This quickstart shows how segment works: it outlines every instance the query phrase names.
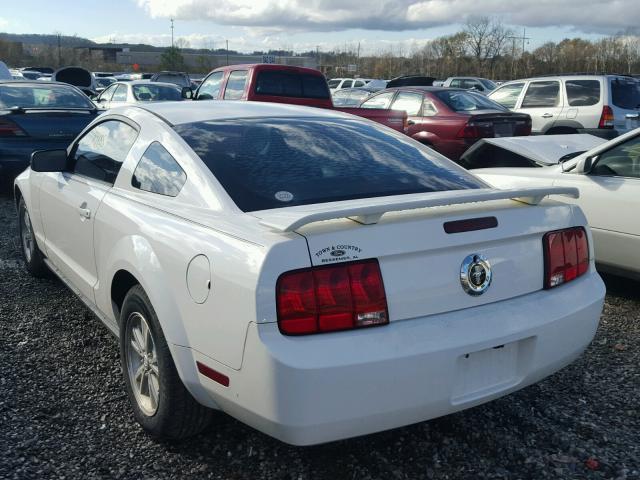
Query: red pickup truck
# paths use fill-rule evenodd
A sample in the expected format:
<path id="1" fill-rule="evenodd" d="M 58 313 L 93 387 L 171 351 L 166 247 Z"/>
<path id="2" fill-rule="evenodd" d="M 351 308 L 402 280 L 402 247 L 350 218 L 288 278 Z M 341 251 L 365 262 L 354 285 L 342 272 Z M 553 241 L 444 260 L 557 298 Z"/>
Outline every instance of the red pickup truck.
<path id="1" fill-rule="evenodd" d="M 348 108 L 334 108 L 329 89 L 324 75 L 319 71 L 314 69 L 273 64 L 248 64 L 222 67 L 211 71 L 200 85 L 193 96 L 193 100 L 218 100 L 257 101 L 292 104 L 337 110 L 366 118 L 377 122 L 404 133 L 408 127 L 406 111 L 378 109 Z"/>

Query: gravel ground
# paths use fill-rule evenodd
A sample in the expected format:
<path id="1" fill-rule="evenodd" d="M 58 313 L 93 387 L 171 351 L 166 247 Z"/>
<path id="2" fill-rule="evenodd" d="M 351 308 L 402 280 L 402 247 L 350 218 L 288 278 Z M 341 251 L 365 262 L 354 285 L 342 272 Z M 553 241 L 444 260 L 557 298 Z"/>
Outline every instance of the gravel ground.
<path id="1" fill-rule="evenodd" d="M 22 266 L 15 237 L 16 217 L 11 200 L 5 193 L 0 199 L 0 478 L 14 479 L 95 478 L 355 479 L 458 479 L 501 478 L 509 479 L 584 478 L 640 479 L 640 284 L 614 278 L 606 278 L 609 293 L 598 335 L 588 350 L 577 362 L 542 383 L 486 405 L 429 422 L 369 436 L 315 447 L 297 448 L 280 443 L 222 414 L 205 434 L 180 444 L 151 441 L 134 421 L 125 397 L 116 342 L 90 313 L 58 280 L 32 280 Z"/>

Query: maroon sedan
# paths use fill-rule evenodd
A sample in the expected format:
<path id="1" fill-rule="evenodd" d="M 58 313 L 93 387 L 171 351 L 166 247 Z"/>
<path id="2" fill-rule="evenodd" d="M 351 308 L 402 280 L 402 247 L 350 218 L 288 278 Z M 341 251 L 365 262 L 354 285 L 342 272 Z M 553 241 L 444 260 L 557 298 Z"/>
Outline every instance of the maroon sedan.
<path id="1" fill-rule="evenodd" d="M 461 89 L 434 87 L 402 87 L 382 90 L 361 103 L 361 108 L 382 108 L 406 111 L 408 116 L 408 135 L 453 160 L 457 161 L 464 152 L 480 138 L 523 136 L 531 134 L 531 118 L 528 114 L 514 113 L 497 103 L 480 94 Z"/>

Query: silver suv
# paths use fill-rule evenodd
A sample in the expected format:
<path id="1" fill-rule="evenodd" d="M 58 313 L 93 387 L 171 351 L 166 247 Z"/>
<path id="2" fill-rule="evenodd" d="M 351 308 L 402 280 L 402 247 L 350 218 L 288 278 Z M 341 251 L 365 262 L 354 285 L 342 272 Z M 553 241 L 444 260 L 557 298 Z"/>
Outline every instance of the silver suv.
<path id="1" fill-rule="evenodd" d="M 532 134 L 543 134 L 588 133 L 609 139 L 636 128 L 640 127 L 640 84 L 632 77 L 616 75 L 581 75 L 570 75 L 548 76 L 511 81 L 502 85 L 487 96 L 493 100 L 514 111 L 530 114 L 532 121 Z"/>

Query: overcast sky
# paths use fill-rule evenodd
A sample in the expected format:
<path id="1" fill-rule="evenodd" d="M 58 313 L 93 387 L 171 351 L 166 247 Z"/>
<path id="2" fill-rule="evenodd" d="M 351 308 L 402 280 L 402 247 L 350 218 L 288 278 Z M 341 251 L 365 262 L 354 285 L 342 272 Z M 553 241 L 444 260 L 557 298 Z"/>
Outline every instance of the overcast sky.
<path id="1" fill-rule="evenodd" d="M 112 0 L 100 1 L 60 0 L 0 0 L 0 31 L 16 33 L 54 33 L 75 34 L 98 41 L 139 42 L 162 46 L 170 44 L 170 18 L 175 18 L 175 37 L 187 40 L 192 47 L 221 48 L 228 38 L 229 48 L 244 51 L 284 48 L 298 51 L 319 48 L 323 50 L 361 45 L 363 53 L 391 47 L 409 50 L 433 38 L 458 31 L 469 16 L 478 15 L 498 16 L 521 34 L 524 26 L 530 39 L 528 48 L 534 48 L 548 40 L 558 41 L 566 37 L 579 36 L 592 39 L 638 27 L 640 16 L 640 0 L 344 0 Z"/>

